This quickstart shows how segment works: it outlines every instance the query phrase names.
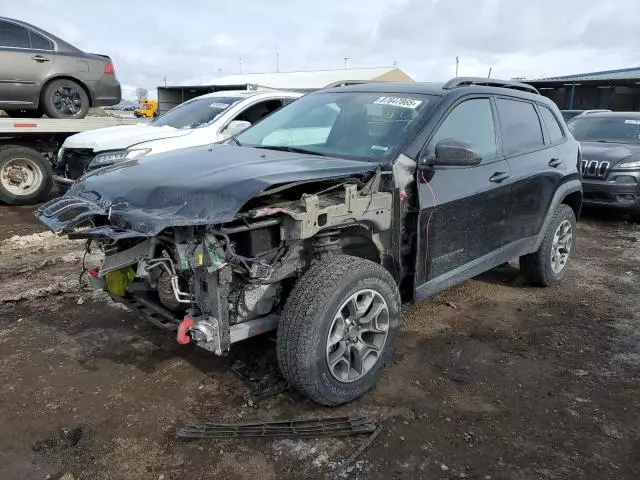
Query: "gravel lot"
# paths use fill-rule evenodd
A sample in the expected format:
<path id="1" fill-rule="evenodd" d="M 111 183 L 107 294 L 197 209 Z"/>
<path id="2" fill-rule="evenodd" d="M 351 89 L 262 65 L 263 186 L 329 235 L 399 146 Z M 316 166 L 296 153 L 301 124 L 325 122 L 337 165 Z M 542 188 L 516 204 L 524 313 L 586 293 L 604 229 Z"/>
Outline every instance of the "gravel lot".
<path id="1" fill-rule="evenodd" d="M 355 450 L 365 438 L 302 440 L 176 440 L 175 429 L 188 422 L 211 420 L 228 422 L 361 414 L 380 419 L 384 431 L 343 477 L 367 479 L 640 479 L 640 228 L 612 215 L 590 214 L 580 222 L 577 250 L 567 282 L 552 289 L 537 289 L 524 285 L 515 266 L 505 266 L 442 293 L 418 306 L 406 306 L 398 351 L 377 389 L 355 403 L 335 409 L 320 408 L 294 393 L 282 393 L 257 403 L 247 401 L 248 387 L 229 367 L 236 361 L 274 353 L 270 338 L 239 344 L 227 358 L 217 358 L 203 351 L 178 345 L 174 338 L 102 296 L 78 290 L 79 261 L 84 246 L 42 232 L 27 208 L 0 208 L 0 479 L 272 479 L 329 478 L 337 464 Z"/>

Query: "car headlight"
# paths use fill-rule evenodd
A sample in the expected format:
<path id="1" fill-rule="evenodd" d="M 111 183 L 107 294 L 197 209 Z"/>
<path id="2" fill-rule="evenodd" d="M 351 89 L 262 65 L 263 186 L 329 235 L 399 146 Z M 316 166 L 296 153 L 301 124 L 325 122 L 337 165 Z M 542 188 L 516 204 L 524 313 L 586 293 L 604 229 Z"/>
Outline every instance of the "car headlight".
<path id="1" fill-rule="evenodd" d="M 640 169 L 640 160 L 635 160 L 637 161 L 625 162 L 620 164 L 614 167 L 616 169 Z"/>
<path id="2" fill-rule="evenodd" d="M 115 164 L 126 160 L 130 160 L 140 158 L 152 151 L 148 148 L 146 149 L 126 150 L 106 152 L 96 155 L 91 161 L 88 168 L 96 168 Z"/>

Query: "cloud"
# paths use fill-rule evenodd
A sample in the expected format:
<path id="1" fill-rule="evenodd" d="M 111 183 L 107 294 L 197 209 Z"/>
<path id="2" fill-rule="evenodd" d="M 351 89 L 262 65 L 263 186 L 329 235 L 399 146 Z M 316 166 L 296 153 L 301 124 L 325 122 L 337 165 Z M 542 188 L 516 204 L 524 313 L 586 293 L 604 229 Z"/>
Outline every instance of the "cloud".
<path id="1" fill-rule="evenodd" d="M 241 57 L 243 72 L 275 72 L 278 51 L 280 71 L 343 68 L 345 56 L 350 67 L 385 66 L 395 62 L 417 80 L 443 80 L 455 75 L 455 56 L 460 56 L 460 74 L 485 76 L 491 66 L 493 77 L 541 77 L 640 65 L 640 30 L 636 27 L 640 12 L 640 2 L 633 0 L 606 2 L 599 0 L 407 0 L 326 0 L 322 2 L 287 0 L 245 0 L 239 9 L 237 2 L 221 1 L 208 3 L 185 0 L 177 7 L 175 1 L 163 0 L 147 1 L 95 0 L 88 9 L 84 0 L 66 0 L 62 9 L 58 3 L 40 0 L 23 0 L 3 4 L 3 15 L 28 21 L 65 39 L 86 51 L 107 54 L 113 58 L 119 80 L 127 86 L 143 86 L 151 92 L 166 79 L 168 84 L 198 83 L 222 75 L 239 73 Z"/>

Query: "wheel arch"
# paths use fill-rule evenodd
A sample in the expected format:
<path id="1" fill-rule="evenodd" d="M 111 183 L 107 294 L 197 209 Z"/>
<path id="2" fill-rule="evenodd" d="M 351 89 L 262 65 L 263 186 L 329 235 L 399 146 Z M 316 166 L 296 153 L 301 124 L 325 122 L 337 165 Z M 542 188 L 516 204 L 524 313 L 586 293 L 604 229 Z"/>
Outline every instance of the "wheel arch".
<path id="1" fill-rule="evenodd" d="M 570 206 L 574 212 L 577 221 L 579 219 L 581 212 L 582 204 L 582 200 L 583 196 L 581 191 L 573 191 L 564 197 L 561 203 Z"/>
<path id="2" fill-rule="evenodd" d="M 528 253 L 537 251 L 544 240 L 545 234 L 553 218 L 555 212 L 559 205 L 566 204 L 570 206 L 575 213 L 581 211 L 582 197 L 582 185 L 580 179 L 572 179 L 560 185 L 556 191 L 551 201 L 544 221 L 537 235 L 535 243 Z M 576 219 L 579 217 L 576 214 Z"/>
<path id="3" fill-rule="evenodd" d="M 92 92 L 86 84 L 80 79 L 71 75 L 65 74 L 57 75 L 48 78 L 42 86 L 38 100 L 38 108 L 41 108 L 42 103 L 42 99 L 44 92 L 48 85 L 54 81 L 59 80 L 69 80 L 74 82 L 81 86 L 87 95 L 89 99 L 89 108 L 93 107 L 94 102 L 94 98 Z"/>
<path id="4" fill-rule="evenodd" d="M 346 255 L 366 259 L 378 264 L 382 264 L 383 254 L 381 250 L 381 245 L 374 240 L 376 233 L 374 229 L 366 225 L 360 223 L 342 227 L 338 229 L 341 247 L 342 252 Z"/>

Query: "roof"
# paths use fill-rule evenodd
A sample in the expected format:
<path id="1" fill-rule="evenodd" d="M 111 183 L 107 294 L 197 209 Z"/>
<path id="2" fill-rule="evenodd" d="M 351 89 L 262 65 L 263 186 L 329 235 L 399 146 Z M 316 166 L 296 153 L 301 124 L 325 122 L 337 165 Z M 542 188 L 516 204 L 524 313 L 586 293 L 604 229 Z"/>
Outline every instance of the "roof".
<path id="1" fill-rule="evenodd" d="M 339 92 L 369 92 L 392 93 L 405 93 L 422 94 L 443 95 L 443 84 L 435 82 L 415 82 L 411 83 L 389 82 L 375 82 L 373 83 L 367 83 L 345 86 L 331 88 L 330 91 Z"/>
<path id="2" fill-rule="evenodd" d="M 627 111 L 625 112 L 618 111 L 616 112 L 597 112 L 591 113 L 585 116 L 581 115 L 578 117 L 583 118 L 640 118 L 640 112 Z M 573 118 L 578 118 L 577 116 Z"/>
<path id="3" fill-rule="evenodd" d="M 47 37 L 55 43 L 58 51 L 67 51 L 73 53 L 84 53 L 83 51 L 73 45 L 58 37 L 36 26 L 24 21 L 12 18 L 0 16 L 0 21 L 3 21 L 15 24 L 34 31 L 46 37 Z"/>
<path id="4" fill-rule="evenodd" d="M 258 95 L 262 95 L 266 94 L 272 96 L 275 94 L 293 98 L 297 98 L 303 94 L 295 92 L 279 91 L 257 91 L 235 90 L 224 90 L 215 92 L 202 95 L 202 96 L 194 97 L 198 99 L 205 98 L 221 98 L 219 97 L 227 98 L 231 97 L 246 98 Z"/>
<path id="5" fill-rule="evenodd" d="M 445 94 L 454 93 L 472 94 L 481 93 L 491 93 L 511 96 L 533 100 L 554 105 L 550 100 L 543 96 L 529 92 L 512 88 L 508 88 L 490 85 L 472 85 L 464 84 L 446 89 L 443 88 L 446 84 L 434 82 L 418 82 L 408 83 L 386 82 L 377 82 L 373 83 L 366 83 L 333 88 L 329 91 L 340 92 L 350 92 L 395 93 L 435 95 L 441 96 Z"/>
<path id="6" fill-rule="evenodd" d="M 265 73 L 254 73 L 230 75 L 215 79 L 210 82 L 206 82 L 207 85 L 218 86 L 224 86 L 252 84 L 279 89 L 290 89 L 313 90 L 323 88 L 333 83 L 343 81 L 364 81 L 373 80 L 382 76 L 397 72 L 406 76 L 398 67 L 376 67 L 374 68 L 323 70 Z"/>
<path id="7" fill-rule="evenodd" d="M 628 68 L 576 74 L 531 80 L 527 82 L 536 84 L 543 83 L 548 83 L 567 82 L 565 83 L 582 82 L 625 81 L 640 81 L 640 67 L 631 67 L 633 68 Z"/>

